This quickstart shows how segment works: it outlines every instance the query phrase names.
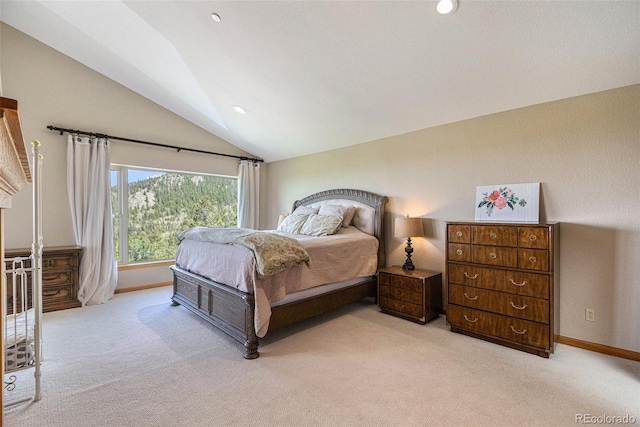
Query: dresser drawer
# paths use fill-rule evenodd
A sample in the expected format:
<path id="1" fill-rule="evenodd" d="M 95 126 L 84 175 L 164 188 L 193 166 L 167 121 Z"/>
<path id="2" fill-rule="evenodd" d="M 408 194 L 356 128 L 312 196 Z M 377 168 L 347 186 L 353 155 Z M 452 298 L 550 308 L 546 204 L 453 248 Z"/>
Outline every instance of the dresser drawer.
<path id="1" fill-rule="evenodd" d="M 413 291 L 422 293 L 423 285 L 422 280 L 417 278 L 407 277 L 391 274 L 381 272 L 379 275 L 379 284 L 391 286 Z"/>
<path id="2" fill-rule="evenodd" d="M 447 310 L 447 320 L 452 327 L 464 329 L 486 335 L 501 338 L 508 341 L 544 349 L 549 349 L 550 345 L 549 326 L 547 325 L 512 317 L 505 316 L 465 307 L 461 307 L 454 304 L 449 304 Z"/>
<path id="3" fill-rule="evenodd" d="M 453 283 L 521 295 L 531 296 L 545 299 L 549 299 L 549 276 L 541 274 L 529 273 L 475 266 L 454 264 L 450 263 L 448 266 L 448 280 L 450 284 Z"/>
<path id="4" fill-rule="evenodd" d="M 422 304 L 423 298 L 422 292 L 418 292 L 410 290 L 405 289 L 400 287 L 395 287 L 387 285 L 380 285 L 379 293 L 381 297 L 389 297 L 397 300 L 409 302 L 415 304 Z"/>
<path id="5" fill-rule="evenodd" d="M 47 270 L 43 269 L 42 277 L 43 287 L 47 287 L 51 285 L 72 285 L 73 271 L 69 270 L 63 271 L 55 271 Z"/>
<path id="6" fill-rule="evenodd" d="M 541 249 L 549 249 L 549 231 L 547 228 L 533 227 L 518 227 L 518 246 L 523 247 Z"/>
<path id="7" fill-rule="evenodd" d="M 523 296 L 478 288 L 461 286 L 461 285 L 449 284 L 449 302 L 453 304 L 516 317 L 541 323 L 549 323 L 549 300 Z"/>
<path id="8" fill-rule="evenodd" d="M 471 227 L 468 225 L 449 225 L 448 230 L 447 237 L 449 242 L 456 243 L 471 243 Z"/>
<path id="9" fill-rule="evenodd" d="M 517 267 L 518 256 L 518 252 L 517 248 L 497 246 L 491 246 L 473 245 L 471 249 L 472 251 L 472 262 L 482 264 L 515 268 Z"/>
<path id="10" fill-rule="evenodd" d="M 43 287 L 42 293 L 43 297 L 43 307 L 45 308 L 49 305 L 54 305 L 63 302 L 71 301 L 75 300 L 76 296 L 74 292 L 73 286 L 70 284 L 65 286 L 49 286 Z"/>
<path id="11" fill-rule="evenodd" d="M 549 271 L 549 252 L 545 250 L 535 249 L 518 249 L 518 268 L 534 270 L 541 271 Z"/>
<path id="12" fill-rule="evenodd" d="M 472 227 L 472 244 L 486 245 L 505 246 L 516 247 L 518 242 L 518 236 L 517 229 L 513 227 L 490 225 L 477 225 Z"/>
<path id="13" fill-rule="evenodd" d="M 392 298 L 386 297 L 381 296 L 379 303 L 381 309 L 394 311 L 406 314 L 413 317 L 419 318 L 423 317 L 423 309 L 422 305 L 414 304 L 404 301 Z"/>
<path id="14" fill-rule="evenodd" d="M 78 258 L 71 257 L 67 255 L 53 256 L 48 256 L 42 258 L 42 264 L 43 270 L 64 269 L 70 270 L 77 267 L 76 263 Z"/>
<path id="15" fill-rule="evenodd" d="M 471 262 L 471 245 L 467 244 L 463 244 L 449 243 L 448 246 L 448 254 L 449 260 L 463 262 Z"/>

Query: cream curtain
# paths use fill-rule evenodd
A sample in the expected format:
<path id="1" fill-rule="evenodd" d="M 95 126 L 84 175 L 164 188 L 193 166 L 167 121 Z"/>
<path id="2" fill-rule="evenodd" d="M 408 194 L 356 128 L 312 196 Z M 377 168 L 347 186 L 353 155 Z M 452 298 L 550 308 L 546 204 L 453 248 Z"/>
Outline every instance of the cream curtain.
<path id="1" fill-rule="evenodd" d="M 67 146 L 67 179 L 69 198 L 76 243 L 83 248 L 79 271 L 80 280 L 78 298 L 83 306 L 104 303 L 113 297 L 117 282 L 117 263 L 115 259 L 112 215 L 110 197 L 110 164 L 108 139 L 69 135 Z"/>
<path id="2" fill-rule="evenodd" d="M 246 160 L 241 160 L 239 165 L 238 182 L 238 227 L 243 228 L 258 229 L 259 225 L 259 185 L 260 163 Z"/>

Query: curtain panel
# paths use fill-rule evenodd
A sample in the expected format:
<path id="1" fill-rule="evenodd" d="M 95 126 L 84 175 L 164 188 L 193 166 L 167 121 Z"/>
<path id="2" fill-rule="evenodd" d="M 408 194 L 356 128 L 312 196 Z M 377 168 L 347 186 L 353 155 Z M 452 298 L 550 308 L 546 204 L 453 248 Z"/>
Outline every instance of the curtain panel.
<path id="1" fill-rule="evenodd" d="M 260 163 L 246 160 L 241 160 L 239 164 L 238 183 L 238 227 L 243 228 L 258 229 L 259 225 L 259 187 Z"/>
<path id="2" fill-rule="evenodd" d="M 83 248 L 79 269 L 79 285 L 78 298 L 83 306 L 104 303 L 113 297 L 117 282 L 117 263 L 115 259 L 112 214 L 111 209 L 109 144 L 105 138 L 85 137 L 69 135 L 67 145 L 67 180 L 70 206 L 76 244 Z"/>

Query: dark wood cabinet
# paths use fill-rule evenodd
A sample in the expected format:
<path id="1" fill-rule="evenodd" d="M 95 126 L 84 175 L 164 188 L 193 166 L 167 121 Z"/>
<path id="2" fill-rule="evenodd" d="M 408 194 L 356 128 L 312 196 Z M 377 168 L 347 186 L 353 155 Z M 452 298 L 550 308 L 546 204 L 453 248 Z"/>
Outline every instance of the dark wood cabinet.
<path id="1" fill-rule="evenodd" d="M 79 261 L 82 248 L 75 246 L 66 246 L 64 247 L 44 247 L 42 257 L 42 296 L 43 312 L 53 311 L 82 306 L 77 297 L 79 284 Z M 18 257 L 29 258 L 31 249 L 6 249 L 5 254 L 5 267 L 7 271 L 12 268 L 9 259 Z M 7 307 L 12 307 L 14 297 L 20 299 L 20 295 L 13 295 L 13 290 L 10 285 L 12 280 L 10 274 L 7 272 Z M 27 259 L 24 263 L 25 268 L 31 268 L 31 260 Z M 31 304 L 31 296 L 26 300 Z"/>
<path id="2" fill-rule="evenodd" d="M 423 324 L 439 316 L 442 306 L 442 273 L 417 269 L 409 271 L 397 266 L 380 269 L 378 275 L 378 304 L 382 312 Z"/>
<path id="3" fill-rule="evenodd" d="M 557 309 L 557 281 L 559 229 L 559 224 L 504 224 L 469 222 L 448 222 L 447 227 L 447 320 L 451 330 L 546 357 L 553 353 Z"/>

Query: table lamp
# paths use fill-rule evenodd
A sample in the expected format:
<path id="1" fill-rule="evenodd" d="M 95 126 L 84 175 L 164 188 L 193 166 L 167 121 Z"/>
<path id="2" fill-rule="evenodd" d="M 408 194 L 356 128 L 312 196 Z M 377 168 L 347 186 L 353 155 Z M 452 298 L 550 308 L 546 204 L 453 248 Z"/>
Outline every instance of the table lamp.
<path id="1" fill-rule="evenodd" d="M 407 214 L 407 217 L 395 218 L 395 228 L 394 237 L 407 237 L 407 244 L 405 250 L 407 257 L 403 267 L 402 265 L 403 270 L 414 270 L 415 267 L 411 259 L 413 249 L 411 246 L 411 237 L 423 237 L 424 233 L 423 229 L 422 218 L 410 218 Z"/>

